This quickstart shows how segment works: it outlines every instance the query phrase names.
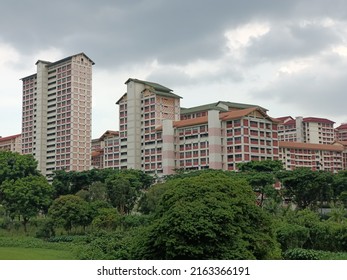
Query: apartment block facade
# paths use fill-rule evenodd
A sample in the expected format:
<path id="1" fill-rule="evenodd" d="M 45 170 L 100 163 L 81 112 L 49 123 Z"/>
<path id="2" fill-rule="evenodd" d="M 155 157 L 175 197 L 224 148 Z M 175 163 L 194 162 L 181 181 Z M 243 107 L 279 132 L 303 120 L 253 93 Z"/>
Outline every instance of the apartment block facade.
<path id="1" fill-rule="evenodd" d="M 22 123 L 22 154 L 33 154 L 38 163 L 38 167 L 42 174 L 49 177 L 54 170 L 73 170 L 80 171 L 89 169 L 91 165 L 91 125 L 92 91 L 92 68 L 93 62 L 84 52 L 53 62 L 38 60 L 36 64 L 37 72 L 21 79 L 23 84 Z"/>
<path id="2" fill-rule="evenodd" d="M 20 153 L 22 153 L 21 134 L 18 134 L 9 136 L 5 137 L 1 137 L 0 135 L 0 150 L 5 150 Z"/>
<path id="3" fill-rule="evenodd" d="M 345 159 L 347 151 L 347 146 L 342 144 L 316 144 L 297 142 L 287 141 L 289 142 L 281 141 L 279 143 L 279 159 L 282 160 L 285 169 L 292 170 L 298 167 L 306 167 L 315 170 L 329 171 L 335 173 L 342 170 L 346 169 L 346 161 Z"/>
<path id="4" fill-rule="evenodd" d="M 335 139 L 338 141 L 347 141 L 347 123 L 342 123 L 341 125 L 336 128 L 335 129 Z"/>
<path id="5" fill-rule="evenodd" d="M 119 132 L 107 132 L 101 137 L 95 140 L 94 146 L 99 148 L 103 146 L 102 153 L 95 148 L 93 152 L 95 167 L 97 162 L 102 161 L 103 167 L 120 169 L 129 168 L 140 169 L 148 173 L 160 176 L 174 173 L 176 169 L 197 170 L 208 168 L 230 170 L 237 170 L 237 163 L 253 160 L 279 159 L 277 120 L 268 116 L 265 109 L 256 105 L 235 103 L 223 101 L 190 108 L 180 108 L 180 101 L 181 97 L 173 93 L 172 90 L 159 84 L 135 79 L 128 79 L 125 84 L 127 85 L 127 91 L 116 103 L 119 107 Z M 104 143 L 96 144 L 99 140 Z"/>
<path id="6" fill-rule="evenodd" d="M 292 118 L 290 115 L 286 117 L 281 117 L 276 119 L 280 122 L 278 130 L 279 134 L 279 140 L 284 141 L 299 142 L 317 144 L 331 144 L 334 142 L 335 138 L 334 122 L 330 120 L 324 118 L 308 117 L 305 118 L 301 117 Z"/>

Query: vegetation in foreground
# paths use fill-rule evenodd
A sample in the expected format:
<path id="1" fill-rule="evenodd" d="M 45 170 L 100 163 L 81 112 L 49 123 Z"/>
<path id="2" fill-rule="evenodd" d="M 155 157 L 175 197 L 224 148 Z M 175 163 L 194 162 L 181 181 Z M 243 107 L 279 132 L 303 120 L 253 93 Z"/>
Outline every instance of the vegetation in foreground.
<path id="1" fill-rule="evenodd" d="M 0 246 L 3 250 L 0 258 L 10 258 L 39 259 L 265 259 L 347 259 L 347 226 L 346 221 L 347 171 L 334 174 L 299 168 L 293 171 L 284 171 L 280 162 L 274 161 L 252 162 L 241 164 L 237 173 L 212 170 L 189 172 L 182 171 L 154 185 L 153 178 L 138 170 L 94 170 L 82 172 L 72 172 L 56 171 L 52 186 L 36 170 L 36 163 L 31 156 L 24 156 L 8 152 L 0 152 Z M 282 184 L 282 188 L 273 188 L 275 183 Z"/>

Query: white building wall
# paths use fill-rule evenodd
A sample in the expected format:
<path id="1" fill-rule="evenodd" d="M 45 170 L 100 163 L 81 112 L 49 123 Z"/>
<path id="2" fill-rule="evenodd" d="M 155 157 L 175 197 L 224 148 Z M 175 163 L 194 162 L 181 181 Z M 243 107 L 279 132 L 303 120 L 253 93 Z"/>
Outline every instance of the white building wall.
<path id="1" fill-rule="evenodd" d="M 129 81 L 127 85 L 127 169 L 141 169 L 141 93 L 144 89 L 144 85 L 133 81 Z"/>

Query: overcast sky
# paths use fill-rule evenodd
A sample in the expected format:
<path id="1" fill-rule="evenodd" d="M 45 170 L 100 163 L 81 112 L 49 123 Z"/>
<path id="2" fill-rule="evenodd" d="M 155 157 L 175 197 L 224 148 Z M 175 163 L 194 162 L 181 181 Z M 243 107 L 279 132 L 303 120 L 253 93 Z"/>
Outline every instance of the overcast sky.
<path id="1" fill-rule="evenodd" d="M 174 90 L 181 97 L 181 107 L 190 107 L 223 100 L 233 102 L 257 104 L 268 109 L 270 117 L 296 116 L 328 118 L 336 122 L 336 126 L 347 121 L 347 0 L 290 0 L 286 1 L 270 0 L 121 0 L 61 0 L 57 1 L 37 0 L 0 0 L 0 135 L 4 137 L 21 132 L 21 78 L 36 72 L 36 60 L 55 61 L 83 51 L 95 62 L 93 70 L 93 137 L 97 138 L 106 130 L 118 130 L 118 109 L 114 103 L 126 92 L 125 81 L 130 77 L 159 83 Z"/>

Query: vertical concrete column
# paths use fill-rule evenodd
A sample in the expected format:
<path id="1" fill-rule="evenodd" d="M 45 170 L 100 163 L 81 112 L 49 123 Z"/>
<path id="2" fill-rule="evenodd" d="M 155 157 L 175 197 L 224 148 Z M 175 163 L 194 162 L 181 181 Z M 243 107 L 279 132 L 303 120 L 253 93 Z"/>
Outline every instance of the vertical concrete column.
<path id="1" fill-rule="evenodd" d="M 127 165 L 128 169 L 141 169 L 141 93 L 144 88 L 142 84 L 131 81 L 127 85 Z"/>
<path id="2" fill-rule="evenodd" d="M 298 117 L 297 116 L 295 120 L 296 122 L 296 136 L 297 140 L 295 141 L 299 142 L 303 142 L 304 140 L 304 136 L 303 121 L 303 117 L 299 116 Z"/>
<path id="3" fill-rule="evenodd" d="M 212 169 L 222 169 L 222 157 L 221 136 L 221 123 L 219 117 L 219 111 L 215 110 L 210 110 L 212 111 L 208 111 L 208 130 L 209 152 L 209 168 Z"/>
<path id="4" fill-rule="evenodd" d="M 46 170 L 47 148 L 47 109 L 48 87 L 48 72 L 47 67 L 48 62 L 38 60 L 37 64 L 37 92 L 36 123 L 34 123 L 34 130 L 36 138 L 34 141 L 36 143 L 33 145 L 35 148 L 35 158 L 38 162 L 38 168 L 44 176 L 46 174 Z"/>
<path id="5" fill-rule="evenodd" d="M 163 172 L 164 175 L 169 175 L 174 173 L 175 165 L 175 160 L 174 139 L 174 134 L 173 121 L 171 120 L 163 120 L 163 128 L 162 132 L 163 144 L 162 156 Z"/>

